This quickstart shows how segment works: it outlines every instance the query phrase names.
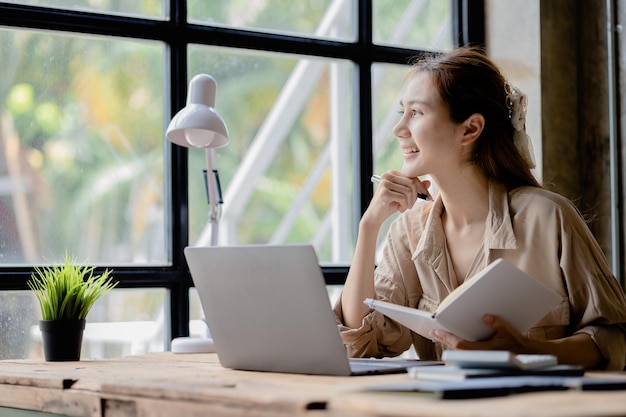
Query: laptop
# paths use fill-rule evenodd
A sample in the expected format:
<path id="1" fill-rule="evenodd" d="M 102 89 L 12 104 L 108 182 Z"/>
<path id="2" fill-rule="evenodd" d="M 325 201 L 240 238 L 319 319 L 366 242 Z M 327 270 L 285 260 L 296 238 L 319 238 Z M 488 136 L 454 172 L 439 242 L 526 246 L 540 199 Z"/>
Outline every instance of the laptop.
<path id="1" fill-rule="evenodd" d="M 379 359 L 349 359 L 342 341 L 315 251 L 311 245 L 248 245 L 244 246 L 185 247 L 185 255 L 215 346 L 220 363 L 223 367 L 242 370 L 340 376 L 406 372 L 407 367 L 421 364 L 415 360 Z"/>

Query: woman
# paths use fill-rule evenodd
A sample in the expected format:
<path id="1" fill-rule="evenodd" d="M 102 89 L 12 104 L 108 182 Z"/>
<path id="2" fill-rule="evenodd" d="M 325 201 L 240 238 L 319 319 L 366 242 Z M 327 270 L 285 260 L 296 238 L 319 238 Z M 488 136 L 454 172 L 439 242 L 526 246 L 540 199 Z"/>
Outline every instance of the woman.
<path id="1" fill-rule="evenodd" d="M 626 354 L 626 299 L 601 250 L 579 213 L 567 199 L 540 187 L 530 170 L 534 165 L 524 124 L 526 99 L 522 93 L 508 84 L 496 66 L 477 48 L 463 47 L 446 54 L 425 58 L 414 63 L 406 78 L 400 105 L 400 119 L 394 130 L 404 157 L 403 170 L 383 173 L 377 190 L 359 225 L 359 235 L 352 264 L 340 299 L 335 309 L 344 341 L 351 356 L 397 356 L 413 344 L 420 359 L 439 359 L 443 349 L 494 349 L 525 353 L 555 354 L 560 363 L 581 365 L 587 368 L 624 369 Z M 364 298 L 374 298 L 431 311 L 455 288 L 498 258 L 505 258 L 561 295 L 561 304 L 523 335 L 499 317 L 486 315 L 483 320 L 497 332 L 488 340 L 470 343 L 442 330 L 431 333 L 433 341 L 423 338 L 363 304 Z M 391 225 L 380 264 L 375 268 L 376 239 L 383 222 L 396 211 L 403 213 Z M 433 197 L 429 192 L 430 181 L 417 178 L 429 174 L 439 192 Z M 418 193 L 427 195 L 427 201 L 417 200 Z"/>

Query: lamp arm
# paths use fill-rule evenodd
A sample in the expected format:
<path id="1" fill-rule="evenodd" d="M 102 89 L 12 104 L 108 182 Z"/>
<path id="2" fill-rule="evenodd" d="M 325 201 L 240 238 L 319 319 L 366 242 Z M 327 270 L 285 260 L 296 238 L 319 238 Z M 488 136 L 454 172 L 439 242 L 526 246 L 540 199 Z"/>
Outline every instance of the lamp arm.
<path id="1" fill-rule="evenodd" d="M 209 219 L 211 228 L 210 239 L 210 246 L 217 246 L 218 236 L 218 230 L 221 213 L 221 207 L 222 199 L 218 173 L 216 169 L 214 169 L 214 152 L 213 148 L 205 148 L 207 171 L 205 177 L 209 205 L 210 209 L 209 214 Z"/>

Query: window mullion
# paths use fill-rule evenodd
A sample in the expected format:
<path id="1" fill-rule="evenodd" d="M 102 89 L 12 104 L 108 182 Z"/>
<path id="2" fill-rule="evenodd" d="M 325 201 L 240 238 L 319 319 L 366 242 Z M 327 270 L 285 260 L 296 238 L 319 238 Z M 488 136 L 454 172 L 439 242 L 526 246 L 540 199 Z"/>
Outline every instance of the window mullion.
<path id="1" fill-rule="evenodd" d="M 354 181 L 355 197 L 354 230 L 355 240 L 358 229 L 358 224 L 362 215 L 365 211 L 373 194 L 373 189 L 369 179 L 373 172 L 373 150 L 372 139 L 373 135 L 372 116 L 372 101 L 371 68 L 372 62 L 371 55 L 365 52 L 372 50 L 372 29 L 373 25 L 372 18 L 372 0 L 358 1 L 358 41 L 358 45 L 363 52 L 356 62 L 357 68 L 356 81 L 358 85 L 355 91 L 355 103 L 357 103 L 355 118 L 355 135 L 357 139 L 354 149 Z"/>
<path id="2" fill-rule="evenodd" d="M 165 154 L 170 166 L 170 182 L 166 186 L 166 195 L 170 194 L 171 208 L 171 226 L 169 230 L 172 235 L 171 247 L 172 261 L 177 273 L 176 283 L 170 288 L 170 327 L 171 337 L 188 336 L 190 313 L 189 289 L 192 284 L 189 276 L 184 258 L 184 247 L 188 245 L 189 237 L 188 150 L 172 144 L 164 138 Z M 187 39 L 180 35 L 186 33 L 186 0 L 170 0 L 170 22 L 173 27 L 173 32 L 179 34 L 170 39 L 168 46 L 169 50 L 169 87 L 165 90 L 170 92 L 170 104 L 168 109 L 171 117 L 186 104 L 187 66 Z"/>

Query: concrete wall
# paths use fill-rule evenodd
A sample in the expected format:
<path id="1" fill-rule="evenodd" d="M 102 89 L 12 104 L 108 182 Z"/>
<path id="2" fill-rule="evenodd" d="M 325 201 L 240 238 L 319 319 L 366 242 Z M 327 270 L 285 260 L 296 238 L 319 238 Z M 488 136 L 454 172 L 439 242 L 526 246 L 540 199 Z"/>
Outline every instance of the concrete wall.
<path id="1" fill-rule="evenodd" d="M 533 141 L 539 168 L 535 172 L 546 188 L 559 192 L 572 200 L 588 220 L 589 226 L 620 279 L 624 257 L 621 248 L 624 234 L 621 225 L 615 226 L 611 219 L 612 213 L 617 213 L 622 225 L 620 210 L 623 193 L 620 185 L 618 192 L 612 194 L 611 183 L 611 160 L 610 156 L 609 57 L 606 4 L 604 0 L 583 1 L 561 0 L 486 0 L 486 35 L 489 54 L 503 69 L 510 81 L 522 88 L 529 96 L 529 112 L 527 120 L 527 129 Z M 616 31 L 619 56 L 619 79 L 623 81 L 626 51 L 622 45 L 620 32 Z M 616 0 L 618 24 L 626 24 L 626 0 Z M 611 205 L 611 196 L 618 194 L 619 206 Z M 626 108 L 621 92 L 620 87 L 617 96 L 622 108 Z M 622 115 L 620 126 L 626 126 L 626 116 Z M 620 237 L 616 240 L 612 238 L 614 230 Z"/>
<path id="2" fill-rule="evenodd" d="M 487 0 L 485 4 L 486 14 L 486 25 L 487 51 L 489 55 L 501 69 L 509 81 L 527 94 L 529 101 L 527 117 L 527 131 L 532 140 L 537 167 L 535 173 L 541 183 L 543 172 L 542 168 L 541 103 L 541 53 L 539 15 L 539 0 Z"/>

